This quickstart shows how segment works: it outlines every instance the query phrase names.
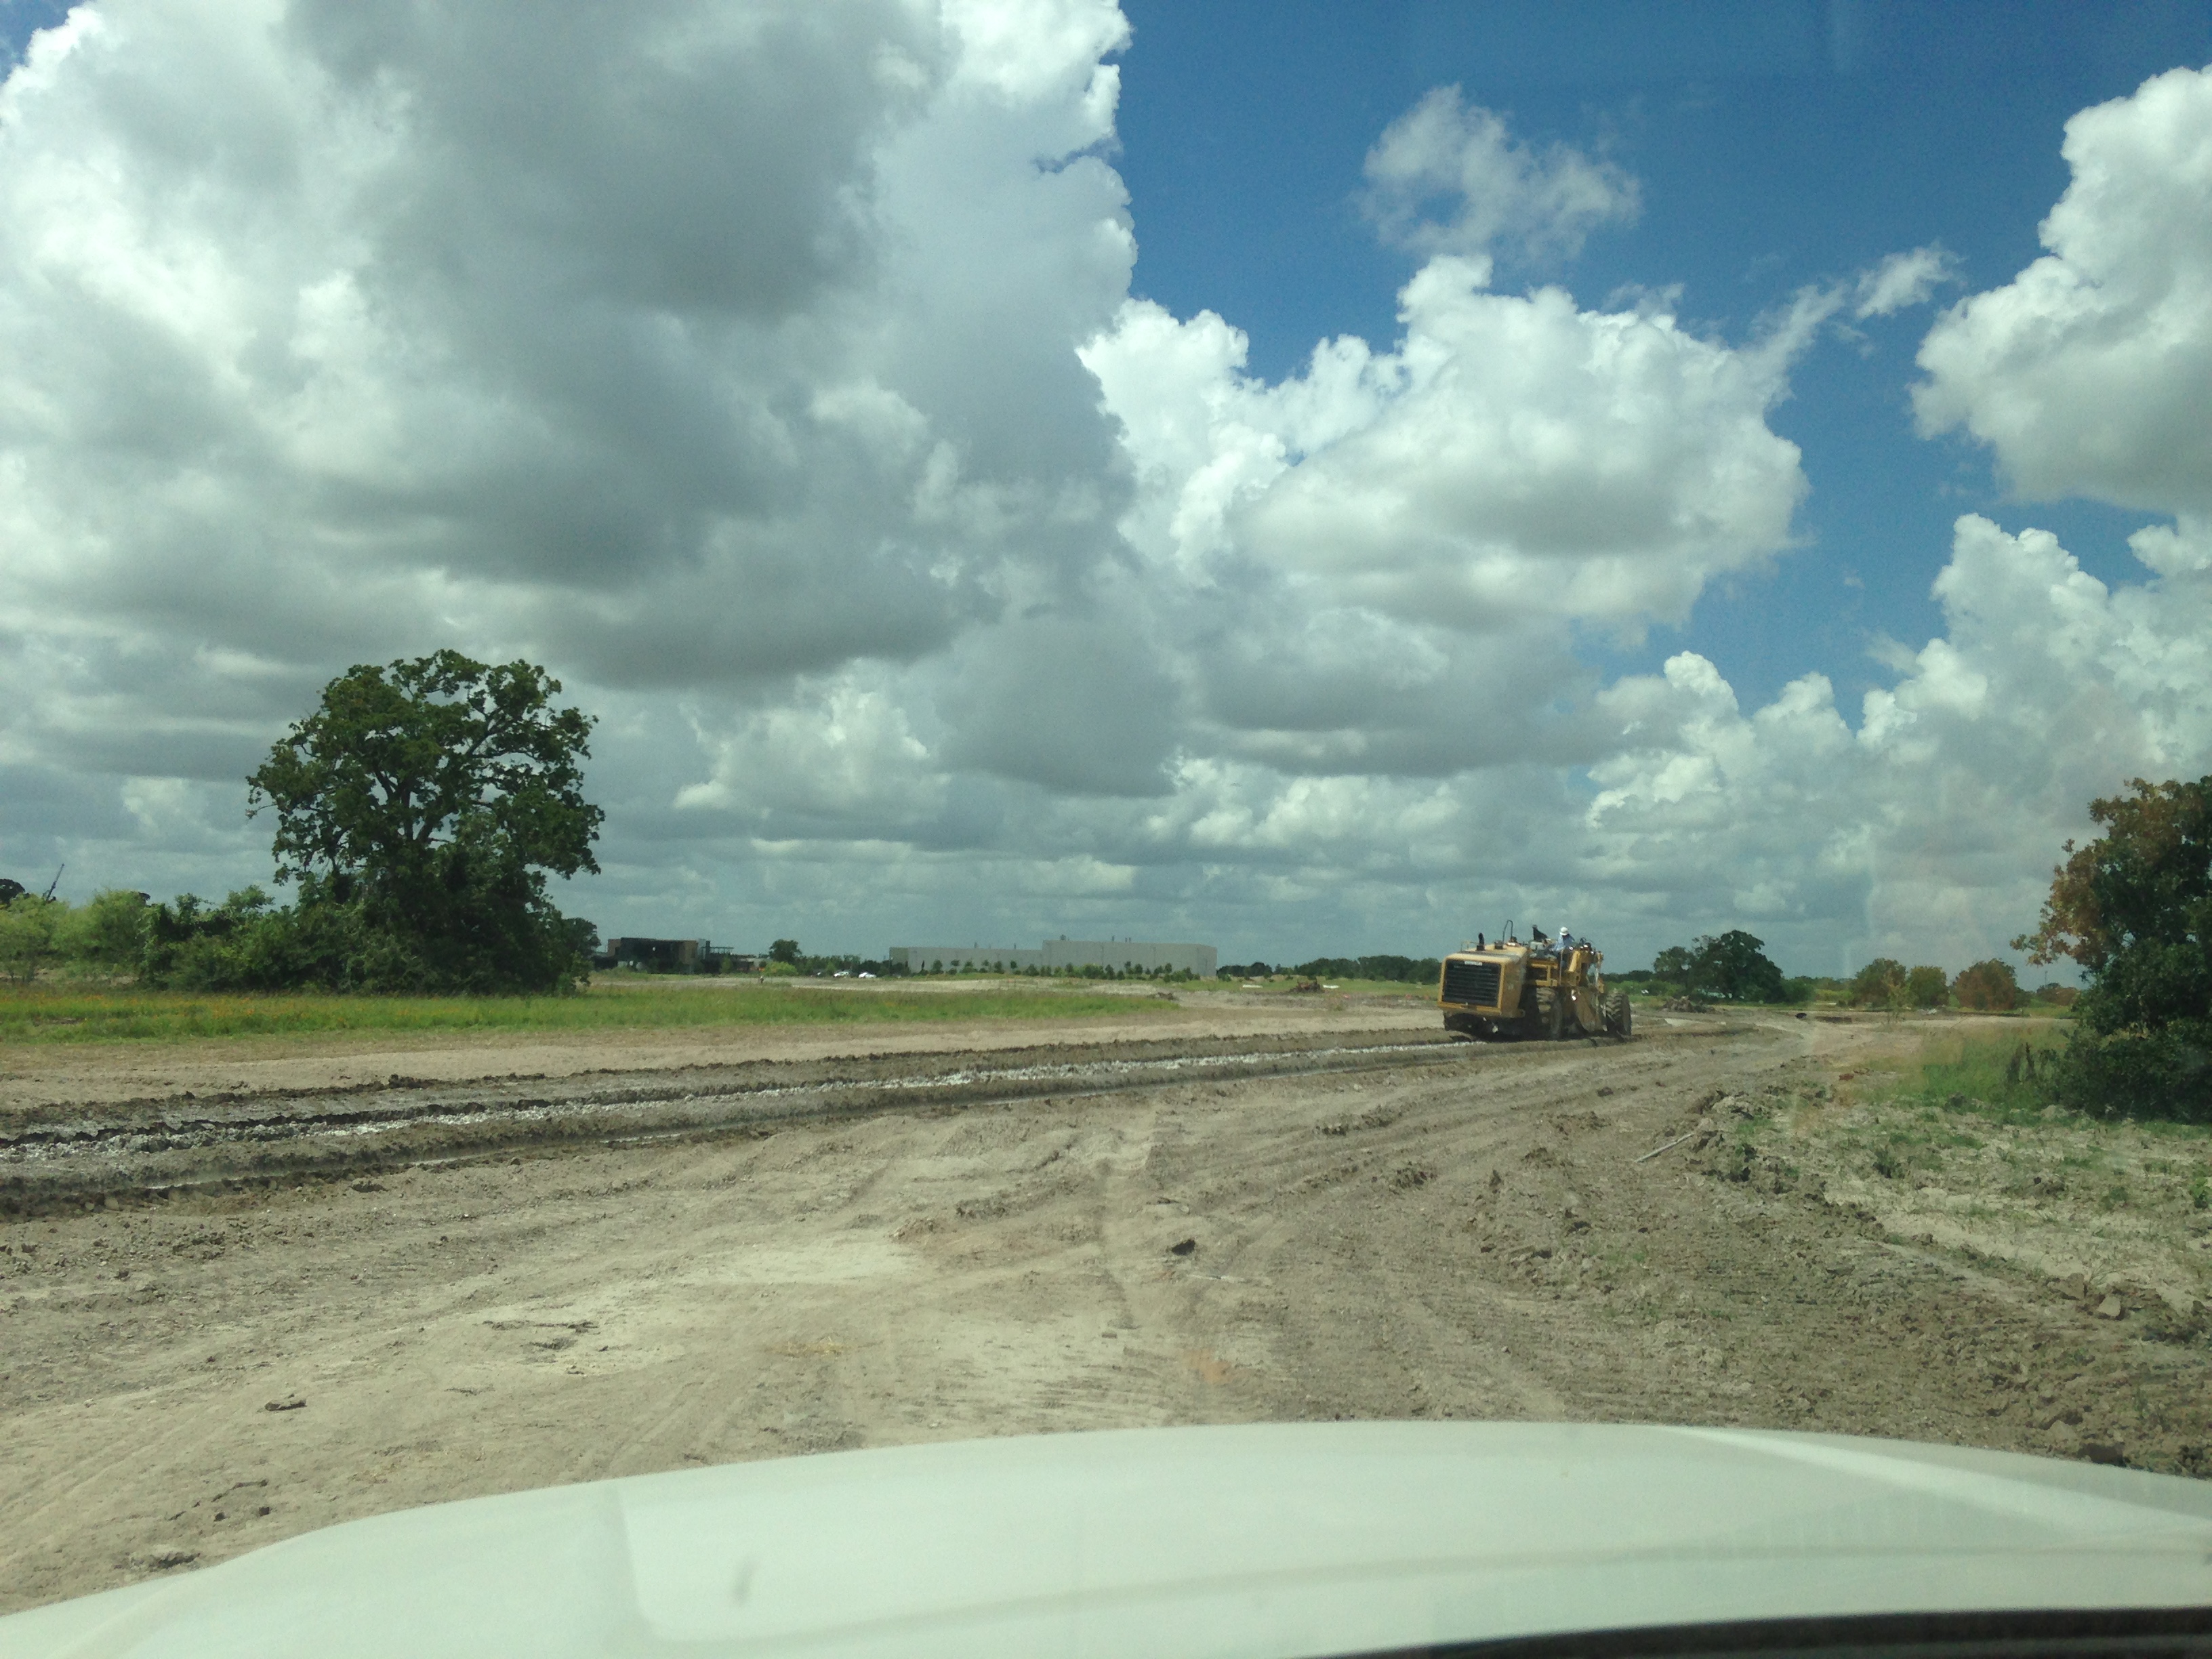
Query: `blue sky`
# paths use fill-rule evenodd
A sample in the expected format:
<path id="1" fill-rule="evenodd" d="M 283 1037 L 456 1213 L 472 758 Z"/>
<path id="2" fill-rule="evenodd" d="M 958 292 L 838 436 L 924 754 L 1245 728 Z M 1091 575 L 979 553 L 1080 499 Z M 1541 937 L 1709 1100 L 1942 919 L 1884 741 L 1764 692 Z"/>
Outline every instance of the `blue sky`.
<path id="1" fill-rule="evenodd" d="M 1251 336 L 1253 368 L 1272 377 L 1296 369 L 1318 338 L 1349 331 L 1381 343 L 1396 333 L 1393 297 L 1413 261 L 1380 243 L 1358 208 L 1362 161 L 1378 132 L 1432 86 L 1455 82 L 1528 140 L 1602 148 L 1643 183 L 1644 208 L 1636 224 L 1598 232 L 1577 259 L 1506 273 L 1504 283 L 1559 281 L 1590 305 L 1625 288 L 1682 285 L 1681 313 L 1692 326 L 1739 341 L 1801 285 L 1844 276 L 1899 249 L 1937 242 L 1957 256 L 1964 283 L 1942 297 L 2002 283 L 2038 255 L 2037 227 L 2068 181 L 2058 144 L 2066 118 L 2174 66 L 2212 62 L 2212 6 L 1967 0 L 1936 4 L 1823 0 L 1334 4 L 1245 0 L 1194 6 L 1133 0 L 1115 165 L 1129 186 L 1140 252 L 1133 287 L 1180 314 L 1212 307 Z M 2127 575 L 2126 536 L 2144 516 L 2080 501 L 2016 501 L 1978 445 L 1915 435 L 1906 393 L 1925 311 L 1864 323 L 1864 351 L 1828 340 L 1800 367 L 1772 427 L 1803 447 L 1812 492 L 1796 520 L 1807 552 L 1708 591 L 1687 629 L 1657 628 L 1644 650 L 1595 653 L 1619 667 L 1648 669 L 1684 644 L 1714 658 L 1745 697 L 1760 702 L 1810 668 L 1854 693 L 1883 678 L 1865 653 L 1870 632 L 1917 643 L 1940 626 L 1929 592 L 1961 510 L 2056 530 L 2093 573 Z"/>
<path id="2" fill-rule="evenodd" d="M 562 895 L 605 930 L 879 953 L 888 944 L 1109 934 L 1210 941 L 1230 960 L 1440 948 L 1509 915 L 1570 923 L 1632 962 L 1697 934 L 1746 927 L 1795 970 L 1844 971 L 1875 954 L 1962 968 L 2030 927 L 2057 849 L 2125 780 L 2212 769 L 2212 4 L 1165 4 L 1107 0 L 527 0 L 433 12 L 394 0 L 0 1 L 10 77 L 0 96 L 0 872 L 207 895 L 268 878 L 266 827 L 246 820 L 243 777 L 334 673 L 442 647 L 547 663 L 599 721 L 589 786 L 607 811 L 601 873 Z"/>

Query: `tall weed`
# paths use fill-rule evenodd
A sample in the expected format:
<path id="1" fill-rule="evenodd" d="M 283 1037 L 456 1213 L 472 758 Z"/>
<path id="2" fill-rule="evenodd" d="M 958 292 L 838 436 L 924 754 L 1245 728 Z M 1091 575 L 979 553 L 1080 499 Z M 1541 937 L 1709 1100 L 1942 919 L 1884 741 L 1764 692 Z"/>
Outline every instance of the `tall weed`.
<path id="1" fill-rule="evenodd" d="M 1975 1036 L 1930 1041 L 1901 1076 L 1893 1099 L 1927 1107 L 1969 1111 L 2002 1121 L 2020 1122 L 2040 1117 L 2054 1099 L 2054 1079 L 2065 1061 L 2066 1047 L 2008 1033 L 2002 1036 Z"/>

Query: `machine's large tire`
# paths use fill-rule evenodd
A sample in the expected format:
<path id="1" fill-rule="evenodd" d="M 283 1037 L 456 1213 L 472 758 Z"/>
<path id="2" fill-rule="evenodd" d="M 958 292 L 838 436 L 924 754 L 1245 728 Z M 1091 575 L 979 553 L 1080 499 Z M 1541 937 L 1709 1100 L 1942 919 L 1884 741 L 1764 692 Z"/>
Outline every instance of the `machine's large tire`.
<path id="1" fill-rule="evenodd" d="M 1601 1008 L 1605 1029 L 1609 1035 L 1624 1039 L 1631 1036 L 1632 1019 L 1631 1007 L 1626 993 L 1616 990 L 1607 993 L 1602 1000 Z"/>
<path id="2" fill-rule="evenodd" d="M 1531 991 L 1527 1027 L 1528 1036 L 1537 1040 L 1557 1041 L 1563 1036 L 1565 1011 L 1562 1000 L 1557 991 L 1548 987 L 1539 987 Z"/>

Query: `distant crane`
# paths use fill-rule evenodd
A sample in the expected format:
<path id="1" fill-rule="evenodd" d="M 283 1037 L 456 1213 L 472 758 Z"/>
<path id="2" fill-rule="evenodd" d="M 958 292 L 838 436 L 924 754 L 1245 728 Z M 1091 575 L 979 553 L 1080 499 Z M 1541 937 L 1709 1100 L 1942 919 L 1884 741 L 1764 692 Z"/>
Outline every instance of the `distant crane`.
<path id="1" fill-rule="evenodd" d="M 54 902 L 59 882 L 66 867 L 65 862 L 58 867 L 56 875 L 42 896 L 42 902 L 49 903 Z"/>

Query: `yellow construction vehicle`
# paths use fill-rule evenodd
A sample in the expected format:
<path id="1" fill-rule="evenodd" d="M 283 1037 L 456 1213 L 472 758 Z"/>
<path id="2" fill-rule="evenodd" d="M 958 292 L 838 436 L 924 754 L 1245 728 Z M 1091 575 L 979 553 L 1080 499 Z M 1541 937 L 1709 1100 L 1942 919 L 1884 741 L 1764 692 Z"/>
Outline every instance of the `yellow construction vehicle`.
<path id="1" fill-rule="evenodd" d="M 1468 1037 L 1557 1040 L 1568 1036 L 1610 1036 L 1626 1039 L 1631 1035 L 1632 1016 L 1626 992 L 1606 990 L 1601 969 L 1602 955 L 1587 941 L 1573 939 L 1564 929 L 1556 943 L 1539 934 L 1527 942 L 1512 936 L 1509 923 L 1508 936 L 1495 943 L 1481 939 L 1443 959 L 1437 997 L 1447 1030 Z"/>

